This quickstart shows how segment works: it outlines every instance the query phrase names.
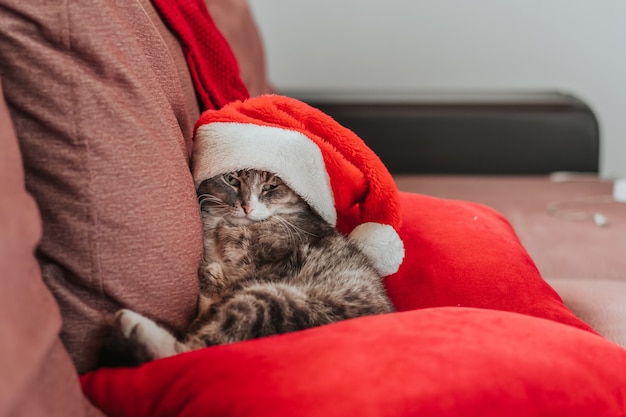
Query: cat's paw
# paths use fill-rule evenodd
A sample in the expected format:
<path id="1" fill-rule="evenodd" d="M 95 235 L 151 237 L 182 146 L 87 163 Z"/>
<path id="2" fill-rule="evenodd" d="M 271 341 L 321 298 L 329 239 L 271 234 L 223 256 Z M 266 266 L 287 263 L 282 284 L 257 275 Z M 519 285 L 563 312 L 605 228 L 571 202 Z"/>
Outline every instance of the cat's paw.
<path id="1" fill-rule="evenodd" d="M 115 316 L 115 325 L 118 329 L 123 337 L 129 341 L 134 354 L 143 361 L 161 358 L 174 355 L 178 353 L 176 349 L 178 343 L 175 337 L 166 330 L 159 326 L 153 321 L 137 313 L 127 309 L 122 309 L 117 312 Z"/>
<path id="2" fill-rule="evenodd" d="M 208 284 L 216 289 L 226 288 L 227 284 L 222 265 L 218 262 L 211 262 L 201 266 L 201 274 Z"/>

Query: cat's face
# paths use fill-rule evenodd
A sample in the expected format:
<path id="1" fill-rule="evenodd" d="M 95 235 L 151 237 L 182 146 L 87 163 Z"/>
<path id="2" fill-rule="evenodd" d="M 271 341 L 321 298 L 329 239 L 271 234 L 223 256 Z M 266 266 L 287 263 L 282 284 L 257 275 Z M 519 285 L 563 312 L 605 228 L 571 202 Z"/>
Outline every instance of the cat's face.
<path id="1" fill-rule="evenodd" d="M 276 175 L 266 171 L 248 170 L 241 170 L 214 177 L 202 182 L 198 189 L 198 193 L 202 211 L 216 217 L 220 217 L 235 225 L 243 225 L 266 220 L 276 215 L 297 213 L 308 209 L 307 204 Z"/>

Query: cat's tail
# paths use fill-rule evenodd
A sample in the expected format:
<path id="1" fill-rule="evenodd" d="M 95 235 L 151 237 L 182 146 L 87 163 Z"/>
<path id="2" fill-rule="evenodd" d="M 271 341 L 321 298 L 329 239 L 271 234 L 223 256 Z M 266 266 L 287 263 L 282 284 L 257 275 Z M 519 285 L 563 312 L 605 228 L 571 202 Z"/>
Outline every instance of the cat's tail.
<path id="1" fill-rule="evenodd" d="M 313 292 L 283 283 L 256 283 L 246 287 L 211 308 L 204 317 L 199 317 L 193 325 L 187 341 L 190 346 L 222 344 L 296 331 L 331 323 L 337 321 L 369 314 L 381 313 L 386 311 L 377 311 L 366 307 L 366 300 L 358 300 L 356 296 L 351 300 L 341 297 L 334 297 L 324 294 L 317 295 Z"/>

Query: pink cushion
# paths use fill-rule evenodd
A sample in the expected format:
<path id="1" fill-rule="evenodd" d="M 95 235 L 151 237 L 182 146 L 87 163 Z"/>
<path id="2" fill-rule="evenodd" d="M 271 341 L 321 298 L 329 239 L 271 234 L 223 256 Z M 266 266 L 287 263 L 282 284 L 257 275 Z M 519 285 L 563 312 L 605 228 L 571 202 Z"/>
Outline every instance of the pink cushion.
<path id="1" fill-rule="evenodd" d="M 205 349 L 152 362 L 135 369 L 104 369 L 84 376 L 82 380 L 84 390 L 92 401 L 111 416 L 347 416 L 539 416 L 623 416 L 626 394 L 626 351 L 596 335 L 568 326 L 519 314 L 489 310 L 447 307 L 360 318 L 296 333 Z"/>

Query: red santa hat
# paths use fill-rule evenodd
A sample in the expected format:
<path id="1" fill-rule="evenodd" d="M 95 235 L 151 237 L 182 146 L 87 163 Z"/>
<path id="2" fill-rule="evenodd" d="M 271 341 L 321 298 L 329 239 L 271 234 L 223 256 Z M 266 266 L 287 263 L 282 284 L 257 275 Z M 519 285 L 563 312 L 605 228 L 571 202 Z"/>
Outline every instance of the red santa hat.
<path id="1" fill-rule="evenodd" d="M 401 222 L 398 191 L 392 177 L 378 157 L 357 135 L 324 113 L 296 99 L 277 95 L 267 95 L 231 103 L 218 110 L 209 110 L 203 113 L 196 125 L 192 158 L 192 169 L 196 189 L 204 179 L 242 169 L 257 169 L 273 172 L 298 194 L 326 221 L 351 237 L 372 261 L 377 270 L 384 276 L 396 273 L 404 257 L 404 247 L 398 233 Z"/>

